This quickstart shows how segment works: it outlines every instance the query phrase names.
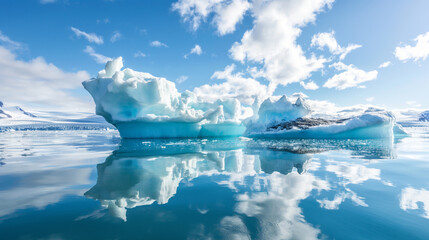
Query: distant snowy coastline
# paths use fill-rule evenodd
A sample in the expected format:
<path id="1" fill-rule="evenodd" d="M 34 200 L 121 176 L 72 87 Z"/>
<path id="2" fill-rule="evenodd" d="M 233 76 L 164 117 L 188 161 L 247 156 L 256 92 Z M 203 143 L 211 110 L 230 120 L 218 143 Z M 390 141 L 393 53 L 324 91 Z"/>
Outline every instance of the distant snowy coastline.
<path id="1" fill-rule="evenodd" d="M 81 130 L 104 129 L 114 129 L 114 127 L 106 122 L 102 117 L 89 113 L 73 113 L 50 111 L 27 111 L 18 106 L 10 106 L 0 100 L 0 131 L 17 131 L 36 130 Z"/>

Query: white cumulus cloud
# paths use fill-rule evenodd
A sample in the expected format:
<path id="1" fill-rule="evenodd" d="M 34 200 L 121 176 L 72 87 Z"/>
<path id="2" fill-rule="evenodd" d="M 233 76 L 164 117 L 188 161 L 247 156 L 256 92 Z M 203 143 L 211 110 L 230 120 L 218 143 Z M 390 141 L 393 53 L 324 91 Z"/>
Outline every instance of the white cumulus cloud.
<path id="1" fill-rule="evenodd" d="M 412 60 L 416 61 L 421 60 L 425 60 L 429 54 L 429 32 L 426 32 L 428 33 L 418 35 L 414 40 L 416 42 L 415 46 L 407 45 L 400 47 L 396 47 L 395 52 L 395 54 L 396 58 L 400 60 L 405 62 L 412 59 Z"/>
<path id="2" fill-rule="evenodd" d="M 197 44 L 193 47 L 195 48 L 192 48 L 190 53 L 192 54 L 201 55 L 202 53 L 202 48 Z"/>
<path id="3" fill-rule="evenodd" d="M 246 12 L 250 7 L 250 3 L 246 0 L 232 0 L 229 4 L 225 4 L 225 0 L 221 5 L 217 7 L 215 16 L 213 22 L 217 28 L 217 32 L 221 35 L 225 35 L 234 32 L 236 27 L 237 23 L 241 22 Z"/>
<path id="4" fill-rule="evenodd" d="M 327 80 L 323 86 L 327 88 L 335 88 L 339 90 L 343 90 L 347 88 L 356 87 L 365 87 L 360 83 L 362 83 L 376 79 L 379 72 L 375 70 L 367 72 L 358 68 L 353 65 L 346 65 L 341 62 L 337 62 L 329 66 L 333 67 L 337 70 L 342 72 L 334 75 L 334 76 Z"/>
<path id="5" fill-rule="evenodd" d="M 322 48 L 327 47 L 329 51 L 333 54 L 338 55 L 340 55 L 340 60 L 343 60 L 346 56 L 347 54 L 356 49 L 362 47 L 361 45 L 355 44 L 350 44 L 346 47 L 342 47 L 340 46 L 335 38 L 335 32 L 333 31 L 331 32 L 325 32 L 316 34 L 312 37 L 311 44 L 312 47 L 317 47 L 320 49 L 324 49 Z"/>
<path id="6" fill-rule="evenodd" d="M 91 56 L 97 63 L 104 64 L 108 61 L 111 61 L 112 59 L 112 58 L 105 56 L 101 54 L 95 52 L 95 51 L 91 46 L 87 46 L 84 50 L 84 52 Z"/>
<path id="7" fill-rule="evenodd" d="M 224 82 L 217 84 L 211 84 L 213 85 L 206 84 L 196 88 L 192 91 L 198 96 L 209 101 L 215 101 L 218 99 L 237 98 L 240 102 L 247 105 L 251 105 L 258 96 L 261 99 L 265 99 L 270 96 L 271 96 L 274 90 L 254 79 L 244 77 L 241 72 L 235 73 L 234 74 L 235 66 L 236 65 L 232 64 L 225 67 L 224 71 L 217 71 L 212 75 L 212 79 L 216 79 L 225 80 Z"/>
<path id="8" fill-rule="evenodd" d="M 200 55 L 202 54 L 202 49 L 200 45 L 196 44 L 190 51 L 189 53 L 184 55 L 185 60 L 189 55 L 193 54 Z"/>
<path id="9" fill-rule="evenodd" d="M 208 0 L 204 1 L 192 0 L 180 0 L 173 4 L 172 9 L 178 12 L 184 21 L 190 23 L 192 28 L 194 31 L 198 29 L 201 23 L 206 21 L 208 17 L 212 14 L 214 15 L 212 23 L 216 26 L 217 32 L 221 35 L 229 34 L 235 31 L 236 25 L 238 23 L 242 20 L 244 15 L 251 6 L 251 4 L 246 0 Z"/>
<path id="10" fill-rule="evenodd" d="M 103 44 L 104 42 L 102 37 L 97 35 L 94 33 L 87 33 L 76 28 L 72 27 L 71 28 L 71 29 L 75 34 L 78 37 L 82 37 L 82 36 L 88 40 L 89 42 L 99 44 Z"/>
<path id="11" fill-rule="evenodd" d="M 86 71 L 70 72 L 66 72 L 60 69 L 53 64 L 45 61 L 41 56 L 28 61 L 18 60 L 16 55 L 2 46 L 0 46 L 0 74 L 1 84 L 0 99 L 11 104 L 21 104 L 33 107 L 39 106 L 54 108 L 60 108 L 88 110 L 92 107 L 88 97 L 87 102 L 72 95 L 69 91 L 77 88 L 81 88 L 81 81 L 91 78 Z"/>
<path id="12" fill-rule="evenodd" d="M 309 90 L 316 90 L 320 87 L 313 81 L 311 80 L 306 83 L 303 81 L 300 82 L 300 84 L 304 89 Z"/>
<path id="13" fill-rule="evenodd" d="M 255 0 L 252 4 L 252 15 L 254 18 L 254 24 L 253 28 L 245 32 L 240 42 L 235 42 L 230 51 L 231 57 L 235 60 L 243 62 L 248 61 L 263 65 L 262 70 L 262 76 L 269 80 L 274 87 L 279 84 L 284 85 L 295 82 L 299 82 L 309 77 L 313 71 L 321 69 L 327 60 L 323 58 L 319 58 L 315 56 L 306 57 L 302 47 L 295 42 L 301 32 L 302 27 L 316 19 L 316 15 L 327 7 L 329 7 L 334 0 L 313 0 L 291 1 L 271 0 L 273 1 Z"/>

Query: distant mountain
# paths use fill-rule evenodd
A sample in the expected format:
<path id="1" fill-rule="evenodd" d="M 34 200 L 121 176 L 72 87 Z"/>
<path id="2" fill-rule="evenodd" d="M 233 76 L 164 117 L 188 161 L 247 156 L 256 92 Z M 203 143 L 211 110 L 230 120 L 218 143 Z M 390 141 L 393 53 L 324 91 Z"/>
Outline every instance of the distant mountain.
<path id="1" fill-rule="evenodd" d="M 0 119 L 5 118 L 36 118 L 37 116 L 33 114 L 22 109 L 21 107 L 17 106 L 9 106 L 5 105 L 1 100 L 0 102 Z"/>
<path id="2" fill-rule="evenodd" d="M 424 122 L 429 122 L 429 110 L 422 112 L 419 116 L 419 121 Z"/>

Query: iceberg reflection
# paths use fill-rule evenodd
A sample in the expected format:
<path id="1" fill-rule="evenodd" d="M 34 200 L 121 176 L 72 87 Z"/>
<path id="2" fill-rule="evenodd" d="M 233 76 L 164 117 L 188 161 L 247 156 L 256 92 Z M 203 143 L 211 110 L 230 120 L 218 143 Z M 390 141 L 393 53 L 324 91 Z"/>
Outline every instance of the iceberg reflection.
<path id="1" fill-rule="evenodd" d="M 181 182 L 188 182 L 201 176 L 225 175 L 230 180 L 218 182 L 218 184 L 226 185 L 230 188 L 236 190 L 237 185 L 247 185 L 248 189 L 257 191 L 290 178 L 297 178 L 289 184 L 296 185 L 306 182 L 304 178 L 316 178 L 309 173 L 304 177 L 298 177 L 307 171 L 314 153 L 332 150 L 350 150 L 352 155 L 356 155 L 365 158 L 390 158 L 394 157 L 393 143 L 389 141 L 375 140 L 314 141 L 308 140 L 291 140 L 287 141 L 269 140 L 218 139 L 196 139 L 191 140 L 157 140 L 153 141 L 129 140 L 122 140 L 119 149 L 115 151 L 107 158 L 105 162 L 97 166 L 98 177 L 96 185 L 86 192 L 85 196 L 99 200 L 104 207 L 108 208 L 112 215 L 126 220 L 126 209 L 155 203 L 160 204 L 166 204 L 176 193 Z M 328 184 L 325 182 L 308 185 L 324 187 L 313 187 L 300 196 L 307 196 L 312 189 L 328 189 Z M 253 177 L 253 183 L 245 183 L 245 177 Z M 297 177 L 285 176 L 295 171 Z M 314 179 L 309 182 L 318 182 Z M 291 200 L 291 195 L 286 197 Z M 239 211 L 244 214 L 243 210 Z M 289 189 L 293 189 L 292 185 Z"/>
<path id="2" fill-rule="evenodd" d="M 173 141 L 161 140 L 150 142 L 143 142 L 135 140 L 123 140 L 119 149 L 115 151 L 107 158 L 105 162 L 97 166 L 98 177 L 96 185 L 84 194 L 88 197 L 98 199 L 114 215 L 126 220 L 125 209 L 154 203 L 163 204 L 167 203 L 169 199 L 175 195 L 180 183 L 185 180 L 189 181 L 203 175 L 210 176 L 216 174 L 230 175 L 234 182 L 240 181 L 246 176 L 252 176 L 265 173 L 270 174 L 274 172 L 285 174 L 291 173 L 295 167 L 299 173 L 305 172 L 306 163 L 311 160 L 311 154 L 298 154 L 268 150 L 246 150 L 246 142 L 236 139 L 224 140 L 177 140 Z"/>

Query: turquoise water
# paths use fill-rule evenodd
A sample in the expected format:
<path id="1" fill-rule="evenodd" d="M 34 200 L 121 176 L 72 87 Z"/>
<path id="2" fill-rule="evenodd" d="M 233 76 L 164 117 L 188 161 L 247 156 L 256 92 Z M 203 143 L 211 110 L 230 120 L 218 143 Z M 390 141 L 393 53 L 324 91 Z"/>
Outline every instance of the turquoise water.
<path id="1" fill-rule="evenodd" d="M 414 128 L 410 137 L 393 140 L 255 140 L 244 138 L 232 139 L 168 140 L 145 140 L 121 141 L 116 131 L 21 131 L 0 133 L 0 239 L 429 239 L 429 132 L 427 128 Z"/>

